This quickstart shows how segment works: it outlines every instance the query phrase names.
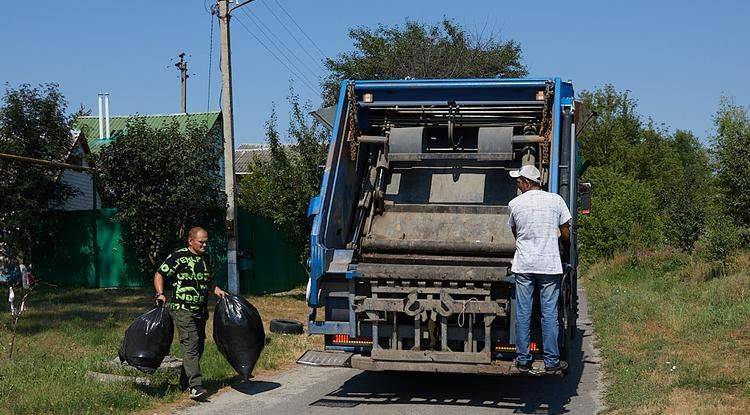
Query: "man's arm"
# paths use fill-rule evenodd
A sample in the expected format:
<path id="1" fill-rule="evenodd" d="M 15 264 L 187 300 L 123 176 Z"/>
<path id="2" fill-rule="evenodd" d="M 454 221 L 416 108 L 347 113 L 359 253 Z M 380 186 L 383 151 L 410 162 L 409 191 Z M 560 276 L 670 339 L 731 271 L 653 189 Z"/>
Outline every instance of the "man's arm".
<path id="1" fill-rule="evenodd" d="M 153 282 L 156 293 L 156 301 L 158 302 L 160 301 L 166 303 L 167 300 L 164 294 L 164 277 L 158 272 L 154 273 L 154 278 Z"/>
<path id="2" fill-rule="evenodd" d="M 562 249 L 563 247 L 562 258 L 563 262 L 570 262 L 569 253 L 570 255 L 570 223 L 568 222 L 559 226 L 560 234 L 560 238 L 562 242 Z"/>

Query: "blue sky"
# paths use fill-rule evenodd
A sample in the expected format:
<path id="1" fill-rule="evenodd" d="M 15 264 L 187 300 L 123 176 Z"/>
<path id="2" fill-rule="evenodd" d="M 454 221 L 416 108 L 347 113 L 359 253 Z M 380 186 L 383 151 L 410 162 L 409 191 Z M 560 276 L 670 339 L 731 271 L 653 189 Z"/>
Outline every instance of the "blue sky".
<path id="1" fill-rule="evenodd" d="M 640 113 L 673 129 L 689 129 L 705 140 L 712 132 L 712 118 L 722 94 L 734 96 L 738 104 L 750 105 L 750 47 L 749 2 L 716 0 L 711 2 L 651 1 L 606 2 L 598 1 L 549 2 L 470 1 L 393 1 L 363 2 L 284 0 L 258 0 L 243 8 L 256 18 L 240 12 L 232 27 L 236 142 L 262 142 L 265 121 L 275 101 L 283 129 L 288 117 L 286 100 L 291 78 L 302 98 L 318 104 L 318 97 L 265 50 L 238 22 L 242 22 L 274 51 L 254 19 L 259 19 L 293 51 L 282 49 L 311 80 L 324 73 L 278 22 L 273 12 L 317 60 L 321 56 L 275 2 L 280 2 L 328 57 L 352 48 L 346 32 L 351 26 L 402 23 L 407 18 L 431 24 L 447 16 L 472 31 L 494 30 L 503 38 L 519 41 L 531 76 L 559 76 L 573 81 L 577 91 L 609 83 L 631 92 L 639 101 Z M 111 92 L 113 115 L 179 112 L 180 93 L 178 70 L 172 66 L 180 50 L 189 54 L 188 111 L 193 112 L 219 108 L 218 24 L 214 24 L 211 99 L 208 103 L 209 73 L 210 18 L 203 0 L 162 1 L 44 0 L 32 2 L 4 2 L 0 28 L 0 81 L 8 84 L 58 82 L 73 111 L 81 103 L 95 112 L 97 91 Z M 295 53 L 309 69 L 290 55 Z"/>

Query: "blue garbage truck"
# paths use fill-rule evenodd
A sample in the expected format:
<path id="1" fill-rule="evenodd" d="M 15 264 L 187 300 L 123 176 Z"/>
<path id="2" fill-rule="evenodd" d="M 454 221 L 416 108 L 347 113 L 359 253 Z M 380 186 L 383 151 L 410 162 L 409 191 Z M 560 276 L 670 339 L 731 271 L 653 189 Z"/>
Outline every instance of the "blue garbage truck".
<path id="1" fill-rule="evenodd" d="M 578 181 L 576 131 L 584 111 L 574 97 L 572 82 L 554 78 L 526 79 L 376 80 L 342 82 L 333 120 L 330 143 L 320 193 L 310 201 L 308 215 L 312 221 L 307 299 L 309 307 L 308 333 L 324 335 L 326 352 L 303 356 L 301 363 L 320 364 L 331 361 L 366 370 L 382 370 L 498 374 L 517 374 L 513 361 L 515 356 L 514 277 L 509 271 L 516 244 L 508 225 L 508 202 L 519 193 L 509 171 L 531 163 L 542 172 L 543 189 L 560 194 L 573 213 L 587 203 L 586 187 Z M 566 265 L 559 296 L 560 347 L 563 359 L 570 355 L 576 326 L 576 224 L 573 218 L 570 251 L 560 253 Z M 537 298 L 532 326 L 532 353 L 543 353 Z"/>

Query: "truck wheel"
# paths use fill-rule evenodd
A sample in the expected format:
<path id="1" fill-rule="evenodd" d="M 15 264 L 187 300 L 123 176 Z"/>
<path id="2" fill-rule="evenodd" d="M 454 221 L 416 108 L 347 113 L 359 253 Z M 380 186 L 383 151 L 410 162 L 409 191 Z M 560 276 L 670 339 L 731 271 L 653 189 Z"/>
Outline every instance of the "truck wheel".
<path id="1" fill-rule="evenodd" d="M 570 366 L 571 352 L 571 338 L 572 332 L 569 327 L 571 323 L 571 298 L 570 281 L 567 276 L 563 278 L 561 286 L 558 313 L 559 311 L 559 329 L 558 342 L 560 353 L 560 359 L 566 361 Z"/>
<path id="2" fill-rule="evenodd" d="M 273 319 L 270 323 L 270 331 L 274 333 L 285 334 L 304 334 L 304 329 L 303 325 L 299 322 L 291 320 L 277 319 Z"/>

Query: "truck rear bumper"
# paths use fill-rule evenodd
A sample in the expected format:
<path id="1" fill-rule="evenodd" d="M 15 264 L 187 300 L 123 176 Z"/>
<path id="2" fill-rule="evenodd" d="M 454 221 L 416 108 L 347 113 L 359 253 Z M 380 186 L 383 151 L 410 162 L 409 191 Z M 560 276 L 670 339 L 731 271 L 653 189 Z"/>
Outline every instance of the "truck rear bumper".
<path id="1" fill-rule="evenodd" d="M 542 362 L 535 362 L 532 372 L 521 372 L 515 366 L 513 361 L 494 361 L 488 364 L 441 363 L 439 362 L 417 362 L 376 360 L 370 357 L 362 356 L 352 356 L 350 362 L 352 368 L 371 371 L 402 371 L 425 372 L 450 373 L 466 373 L 473 374 L 521 376 L 536 375 L 547 375 Z"/>

